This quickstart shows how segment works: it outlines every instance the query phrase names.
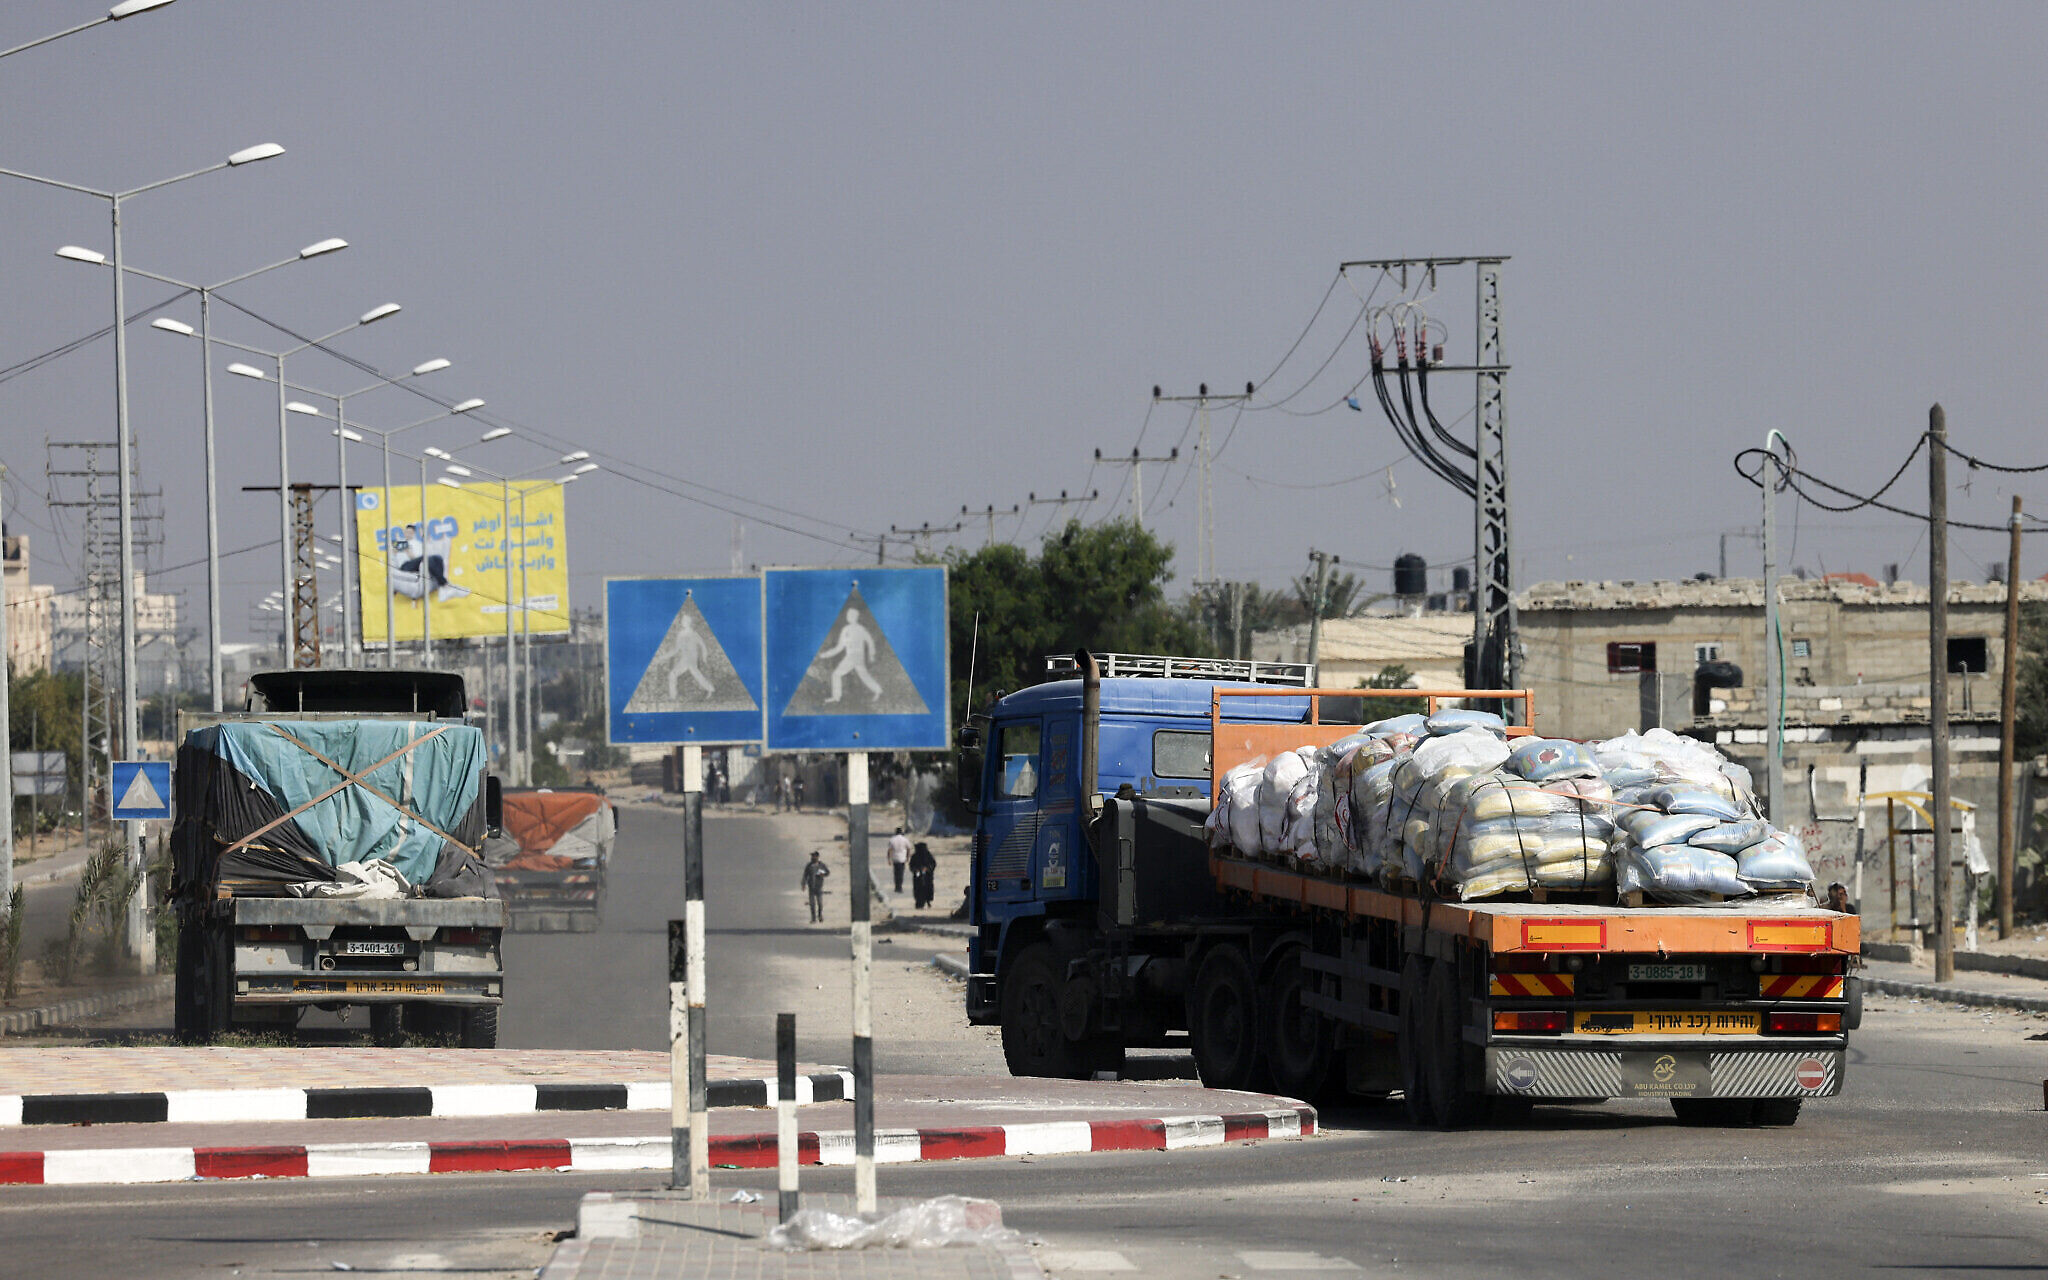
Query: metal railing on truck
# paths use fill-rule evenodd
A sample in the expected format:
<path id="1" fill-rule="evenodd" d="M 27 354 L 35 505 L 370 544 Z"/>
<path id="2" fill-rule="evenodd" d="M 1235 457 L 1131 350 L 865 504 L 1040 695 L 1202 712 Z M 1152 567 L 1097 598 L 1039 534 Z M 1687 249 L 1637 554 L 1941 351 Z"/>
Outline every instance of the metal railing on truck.
<path id="1" fill-rule="evenodd" d="M 1428 714 L 1435 714 L 1444 700 L 1486 700 L 1522 703 L 1520 723 L 1505 727 L 1509 737 L 1531 736 L 1534 732 L 1533 692 L 1529 690 L 1297 689 L 1262 688 L 1258 689 L 1217 688 L 1212 691 L 1211 727 L 1212 805 L 1222 794 L 1222 781 L 1231 769 L 1246 762 L 1263 759 L 1304 746 L 1326 746 L 1360 731 L 1360 724 L 1322 722 L 1322 699 L 1424 699 Z M 1224 714 L 1225 699 L 1256 698 L 1305 698 L 1309 701 L 1307 722 L 1227 721 Z"/>

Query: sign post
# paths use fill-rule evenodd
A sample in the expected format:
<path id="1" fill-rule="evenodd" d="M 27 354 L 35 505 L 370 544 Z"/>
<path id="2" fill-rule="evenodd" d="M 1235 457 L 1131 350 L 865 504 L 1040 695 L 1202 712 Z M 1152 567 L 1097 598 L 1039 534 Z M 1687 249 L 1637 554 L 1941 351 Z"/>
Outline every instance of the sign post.
<path id="1" fill-rule="evenodd" d="M 706 745 L 750 745 L 762 741 L 761 583 L 757 577 L 726 576 L 683 578 L 615 578 L 606 581 L 606 667 L 608 740 L 614 745 L 681 745 L 684 919 L 671 922 L 670 1024 L 671 1032 L 672 1146 L 671 1184 L 699 1201 L 709 1197 L 705 910 L 702 747 Z"/>
<path id="2" fill-rule="evenodd" d="M 868 753 L 877 750 L 945 750 L 950 742 L 946 569 L 941 565 L 908 568 L 770 569 L 762 574 L 764 718 L 769 751 L 845 753 L 847 770 L 856 1212 L 871 1213 L 876 1208 Z"/>

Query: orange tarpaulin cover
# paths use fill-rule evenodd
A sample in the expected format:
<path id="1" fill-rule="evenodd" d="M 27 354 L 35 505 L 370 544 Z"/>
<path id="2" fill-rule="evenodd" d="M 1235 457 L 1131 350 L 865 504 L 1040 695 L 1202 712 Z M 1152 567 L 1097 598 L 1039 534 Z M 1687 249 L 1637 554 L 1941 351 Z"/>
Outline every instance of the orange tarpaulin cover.
<path id="1" fill-rule="evenodd" d="M 505 793 L 503 797 L 503 824 L 506 834 L 516 840 L 524 854 L 544 854 L 571 829 L 596 813 L 608 802 L 604 796 L 589 792 L 565 791 L 521 791 Z"/>

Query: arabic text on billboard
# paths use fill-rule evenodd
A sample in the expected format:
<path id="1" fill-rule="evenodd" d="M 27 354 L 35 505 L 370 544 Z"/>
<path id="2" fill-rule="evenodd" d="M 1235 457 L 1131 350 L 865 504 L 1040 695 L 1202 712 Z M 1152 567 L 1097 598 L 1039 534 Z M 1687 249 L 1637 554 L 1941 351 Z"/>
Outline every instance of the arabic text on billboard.
<path id="1" fill-rule="evenodd" d="M 559 635 L 569 631 L 568 575 L 564 529 L 563 485 L 552 482 L 524 482 L 511 485 L 510 538 L 506 538 L 505 491 L 495 483 L 425 486 L 423 514 L 420 487 L 364 488 L 357 493 L 357 532 L 363 639 L 372 645 L 386 641 L 386 604 L 389 600 L 390 627 L 400 642 L 419 639 L 428 624 L 435 639 L 504 635 L 508 599 L 525 602 L 525 622 L 514 615 L 515 631 Z M 506 588 L 506 548 L 511 548 L 511 591 Z"/>

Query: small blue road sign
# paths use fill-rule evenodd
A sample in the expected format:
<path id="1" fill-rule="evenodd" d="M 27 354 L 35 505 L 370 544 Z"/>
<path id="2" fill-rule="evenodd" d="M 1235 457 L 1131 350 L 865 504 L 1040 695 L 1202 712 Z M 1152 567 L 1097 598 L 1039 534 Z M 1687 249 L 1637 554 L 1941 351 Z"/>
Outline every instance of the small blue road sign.
<path id="1" fill-rule="evenodd" d="M 709 576 L 689 578 L 615 578 L 606 580 L 608 740 L 613 744 L 739 744 L 760 742 L 763 734 L 761 581 L 757 576 Z"/>
<path id="2" fill-rule="evenodd" d="M 767 747 L 777 751 L 939 750 L 950 748 L 947 583 L 945 566 L 764 570 Z"/>
<path id="3" fill-rule="evenodd" d="M 169 762 L 117 761 L 111 763 L 111 792 L 115 798 L 110 816 L 117 820 L 140 820 L 167 819 L 171 817 L 171 766 Z"/>

